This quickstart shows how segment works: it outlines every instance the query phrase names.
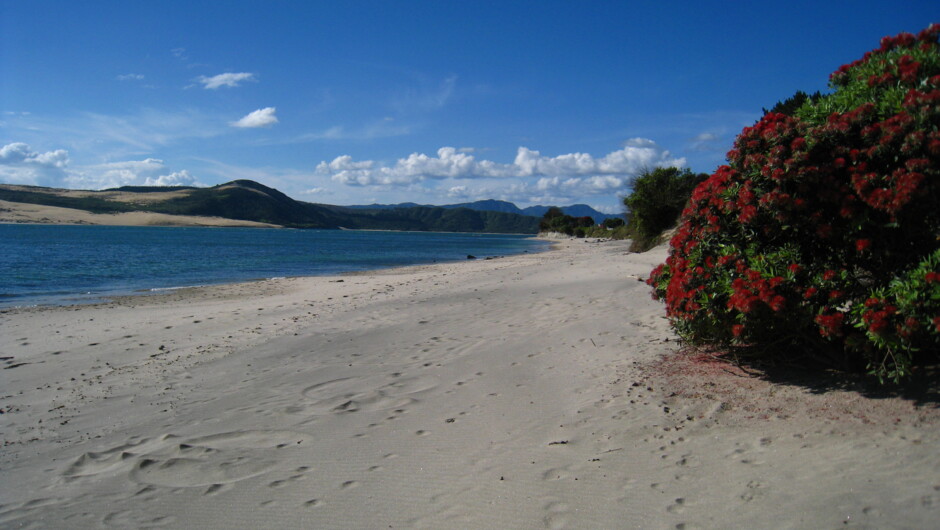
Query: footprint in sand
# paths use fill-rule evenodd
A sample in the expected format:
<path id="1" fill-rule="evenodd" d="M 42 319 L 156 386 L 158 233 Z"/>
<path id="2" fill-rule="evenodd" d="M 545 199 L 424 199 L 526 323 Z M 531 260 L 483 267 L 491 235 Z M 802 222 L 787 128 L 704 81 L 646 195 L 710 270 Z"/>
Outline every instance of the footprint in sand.
<path id="1" fill-rule="evenodd" d="M 666 509 L 669 513 L 677 514 L 681 514 L 685 510 L 686 504 L 686 500 L 683 498 L 677 498 L 674 503 L 670 504 Z"/>
<path id="2" fill-rule="evenodd" d="M 137 482 L 170 487 L 197 487 L 234 482 L 262 474 L 270 470 L 277 462 L 244 456 L 235 456 L 227 458 L 208 458 L 204 459 L 172 458 L 165 460 L 142 459 L 130 474 L 131 478 Z"/>
<path id="3" fill-rule="evenodd" d="M 85 453 L 71 464 L 61 475 L 67 481 L 93 478 L 100 475 L 116 473 L 127 473 L 131 479 L 141 484 L 172 487 L 207 487 L 204 493 L 210 495 L 223 491 L 224 485 L 268 472 L 278 461 L 271 458 L 270 450 L 296 446 L 311 438 L 308 434 L 293 431 L 250 430 L 215 434 L 183 440 L 176 435 L 166 435 L 157 439 L 137 439 L 105 451 Z M 303 476 L 295 474 L 286 481 L 300 480 Z"/>
<path id="4" fill-rule="evenodd" d="M 543 508 L 548 513 L 543 519 L 547 527 L 553 529 L 560 529 L 568 527 L 568 519 L 567 515 L 570 509 L 569 505 L 563 502 L 553 501 L 546 504 Z"/>
<path id="5" fill-rule="evenodd" d="M 369 412 L 393 409 L 402 409 L 419 401 L 415 396 L 436 388 L 439 384 L 436 378 L 428 376 L 407 377 L 394 373 L 390 382 L 387 378 L 341 378 L 318 383 L 303 390 L 302 395 L 313 402 L 307 411 L 316 414 L 338 414 L 365 411 Z"/>
<path id="6" fill-rule="evenodd" d="M 176 520 L 174 516 L 166 515 L 153 516 L 148 514 L 136 513 L 130 510 L 108 513 L 103 519 L 102 523 L 107 526 L 122 528 L 151 528 L 172 525 Z"/>

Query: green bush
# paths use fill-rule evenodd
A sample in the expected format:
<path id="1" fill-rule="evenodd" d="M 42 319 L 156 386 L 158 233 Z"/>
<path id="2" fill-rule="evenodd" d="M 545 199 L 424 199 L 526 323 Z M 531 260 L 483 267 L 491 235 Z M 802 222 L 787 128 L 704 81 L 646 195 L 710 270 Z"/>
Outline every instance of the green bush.
<path id="1" fill-rule="evenodd" d="M 657 297 L 664 299 L 673 327 L 689 342 L 750 345 L 765 356 L 804 354 L 842 368 L 866 367 L 875 377 L 898 380 L 908 375 L 914 362 L 940 359 L 940 83 L 940 26 L 933 25 L 916 36 L 905 34 L 883 39 L 881 47 L 835 72 L 830 79 L 831 94 L 805 101 L 793 116 L 769 112 L 756 124 L 743 130 L 728 155 L 728 162 L 694 190 L 665 263 L 653 271 L 650 280 Z"/>
<path id="2" fill-rule="evenodd" d="M 675 225 L 694 188 L 709 176 L 705 174 L 694 174 L 688 169 L 681 169 L 673 167 L 644 170 L 631 181 L 632 192 L 623 200 L 628 210 L 628 224 L 634 240 L 633 250 L 639 251 L 645 250 L 656 244 L 661 233 Z"/>
<path id="3" fill-rule="evenodd" d="M 574 236 L 582 238 L 588 235 L 594 225 L 593 218 L 586 216 L 577 218 L 564 214 L 560 208 L 556 207 L 550 207 L 538 224 L 540 232 L 554 232 L 563 233 L 570 236 Z"/>

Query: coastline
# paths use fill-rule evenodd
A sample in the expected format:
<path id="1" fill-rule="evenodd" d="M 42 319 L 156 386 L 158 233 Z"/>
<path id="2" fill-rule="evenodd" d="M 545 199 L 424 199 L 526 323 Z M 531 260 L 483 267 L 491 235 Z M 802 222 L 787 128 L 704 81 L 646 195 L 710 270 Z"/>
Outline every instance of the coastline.
<path id="1" fill-rule="evenodd" d="M 642 280 L 665 256 L 665 246 L 643 254 L 628 254 L 626 241 L 561 240 L 548 252 L 389 269 L 338 276 L 305 277 L 190 288 L 91 305 L 26 308 L 0 313 L 0 351 L 4 351 L 0 401 L 2 526 L 223 528 L 234 527 L 635 527 L 652 528 L 748 526 L 806 528 L 845 526 L 922 527 L 932 524 L 940 507 L 940 467 L 934 453 L 940 438 L 936 411 L 898 398 L 873 400 L 848 390 L 833 389 L 821 397 L 801 386 L 757 382 L 723 367 L 704 372 L 662 363 L 680 347 Z"/>
<path id="2" fill-rule="evenodd" d="M 324 230 L 242 231 L 213 232 L 213 227 L 81 227 L 71 225 L 57 225 L 61 230 L 41 225 L 8 228 L 13 249 L 7 249 L 12 275 L 0 296 L 0 310 L 49 305 L 87 305 L 125 296 L 153 296 L 161 291 L 285 278 L 314 277 L 356 273 L 426 263 L 460 262 L 471 258 L 489 260 L 520 253 L 535 253 L 550 250 L 551 242 L 532 235 L 512 234 L 473 234 L 450 232 L 388 232 L 390 244 L 376 247 L 377 253 L 361 252 L 352 259 L 343 244 L 365 249 L 376 245 L 372 231 L 358 235 L 339 236 L 340 231 Z M 107 271 L 89 269 L 80 282 L 68 282 L 69 274 L 62 274 L 63 281 L 58 281 L 60 269 L 75 269 L 73 255 L 60 252 L 44 253 L 43 247 L 18 243 L 29 238 L 45 241 L 61 239 L 67 243 L 89 239 L 100 240 L 120 256 L 126 241 L 158 241 L 160 246 L 154 245 L 150 255 L 129 244 L 130 258 L 112 260 L 118 265 Z M 179 260 L 181 275 L 166 266 L 152 272 L 146 267 L 171 253 Z M 202 242 L 201 238 L 220 244 L 223 251 L 210 257 L 201 254 Z M 259 255 L 271 257 L 248 261 L 250 266 L 242 266 L 241 255 L 252 256 L 245 247 L 265 247 Z M 87 245 L 79 250 L 79 262 L 96 263 L 97 255 L 86 251 Z M 274 240 L 288 249 L 286 256 L 269 252 Z M 45 259 L 37 270 L 30 258 L 41 254 Z M 30 278 L 48 278 L 47 283 L 37 283 Z M 142 232 L 132 237 L 125 234 L 135 230 Z M 178 249 L 164 241 L 178 241 Z M 430 241 L 443 241 L 439 249 Z M 334 250 L 341 259 L 331 260 Z M 82 231 L 76 236 L 72 229 Z"/>

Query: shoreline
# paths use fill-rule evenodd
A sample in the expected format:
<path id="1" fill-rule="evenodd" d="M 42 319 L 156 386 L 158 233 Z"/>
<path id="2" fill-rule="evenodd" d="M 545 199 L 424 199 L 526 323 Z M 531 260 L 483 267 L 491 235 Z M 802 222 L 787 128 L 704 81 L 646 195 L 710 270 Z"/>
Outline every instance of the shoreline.
<path id="1" fill-rule="evenodd" d="M 243 278 L 215 280 L 210 278 L 201 283 L 186 285 L 176 285 L 153 287 L 142 286 L 117 289 L 105 289 L 89 290 L 85 288 L 71 292 L 43 293 L 27 295 L 12 295 L 0 300 L 0 312 L 21 309 L 51 306 L 91 305 L 129 296 L 155 296 L 164 291 L 258 282 L 289 278 L 315 278 L 329 276 L 367 274 L 372 271 L 405 267 L 427 265 L 438 263 L 460 263 L 466 258 L 436 258 L 432 261 L 415 263 L 407 265 L 388 265 L 372 268 L 337 271 L 324 270 L 320 273 L 294 275 L 280 274 L 267 277 Z M 544 243 L 541 247 L 521 250 L 515 253 L 495 254 L 491 255 L 483 254 L 472 259 L 489 260 L 524 254 L 532 254 L 550 251 L 554 246 L 554 240 L 542 238 L 537 235 L 509 234 L 487 234 L 482 236 L 512 236 Z M 447 234 L 468 235 L 459 232 L 420 232 L 426 234 Z M 188 228 L 244 228 L 242 227 L 210 227 L 201 226 Z M 159 227 L 160 228 L 187 228 L 177 226 Z M 84 226 L 82 225 L 61 225 L 65 226 Z"/>
<path id="2" fill-rule="evenodd" d="M 820 395 L 811 386 L 752 378 L 722 365 L 668 363 L 680 346 L 642 280 L 665 255 L 665 246 L 641 255 L 627 253 L 627 243 L 576 240 L 558 241 L 556 250 L 501 258 L 411 266 L 356 275 L 294 278 L 180 290 L 151 297 L 132 296 L 92 306 L 47 307 L 0 313 L 0 351 L 5 351 L 0 379 L 1 490 L 0 526 L 221 528 L 240 527 L 542 527 L 645 528 L 708 527 L 926 527 L 935 521 L 940 499 L 937 403 L 916 404 L 900 398 L 870 399 L 850 389 L 833 388 Z"/>

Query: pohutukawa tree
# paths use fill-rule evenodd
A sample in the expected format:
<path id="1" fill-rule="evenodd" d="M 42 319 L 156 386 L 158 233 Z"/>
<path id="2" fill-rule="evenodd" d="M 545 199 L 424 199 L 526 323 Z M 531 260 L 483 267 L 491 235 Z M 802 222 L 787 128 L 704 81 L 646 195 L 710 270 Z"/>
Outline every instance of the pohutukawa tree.
<path id="1" fill-rule="evenodd" d="M 913 361 L 940 359 L 940 44 L 940 25 L 934 24 L 917 35 L 905 33 L 883 39 L 879 48 L 838 69 L 830 78 L 832 93 L 805 102 L 792 116 L 771 112 L 739 134 L 725 164 L 695 189 L 686 207 L 666 263 L 654 269 L 649 281 L 656 297 L 665 300 L 668 315 L 676 331 L 692 344 L 751 345 L 768 355 L 788 355 L 798 351 L 844 368 L 866 367 L 872 374 L 897 380 L 909 374 Z"/>

